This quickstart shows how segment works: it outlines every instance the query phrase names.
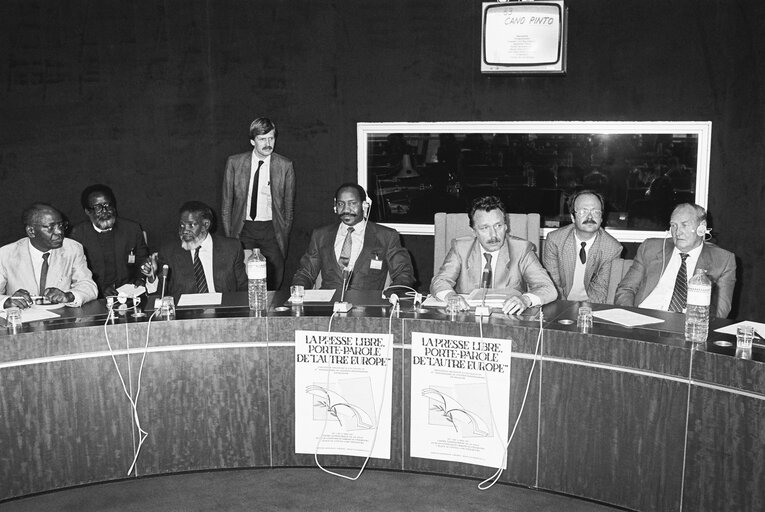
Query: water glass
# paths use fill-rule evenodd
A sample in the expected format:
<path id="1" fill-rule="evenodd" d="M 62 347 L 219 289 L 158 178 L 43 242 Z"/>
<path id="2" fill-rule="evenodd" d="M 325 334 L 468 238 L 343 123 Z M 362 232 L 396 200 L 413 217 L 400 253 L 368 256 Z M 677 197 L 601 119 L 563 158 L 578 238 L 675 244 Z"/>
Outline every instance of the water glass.
<path id="1" fill-rule="evenodd" d="M 173 319 L 175 316 L 175 310 L 174 297 L 170 296 L 165 296 L 162 300 L 160 307 L 160 316 L 165 319 Z"/>
<path id="2" fill-rule="evenodd" d="M 12 331 L 13 333 L 17 333 L 22 324 L 21 312 L 20 308 L 16 307 L 10 307 L 6 309 L 6 318 L 8 330 Z"/>
<path id="3" fill-rule="evenodd" d="M 591 307 L 587 306 L 583 306 L 578 309 L 577 326 L 581 333 L 587 333 L 591 331 L 593 324 L 593 316 Z"/>
<path id="4" fill-rule="evenodd" d="M 291 304 L 296 305 L 301 305 L 304 301 L 305 289 L 303 285 L 294 285 L 290 287 L 290 300 Z"/>
<path id="5" fill-rule="evenodd" d="M 751 355 L 754 332 L 753 326 L 744 324 L 737 327 L 736 344 L 736 357 L 744 359 L 751 359 Z"/>
<path id="6" fill-rule="evenodd" d="M 449 315 L 451 319 L 456 319 L 457 314 L 460 312 L 460 305 L 461 303 L 459 295 L 454 295 L 447 298 L 447 303 L 446 310 Z"/>

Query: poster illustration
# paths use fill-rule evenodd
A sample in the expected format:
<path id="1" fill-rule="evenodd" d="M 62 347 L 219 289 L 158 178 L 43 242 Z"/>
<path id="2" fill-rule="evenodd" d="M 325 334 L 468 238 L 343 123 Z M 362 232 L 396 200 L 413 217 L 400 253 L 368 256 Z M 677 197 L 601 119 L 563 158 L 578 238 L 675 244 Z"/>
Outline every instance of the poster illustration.
<path id="1" fill-rule="evenodd" d="M 503 452 L 508 433 L 509 393 L 512 346 L 511 340 L 455 336 L 413 332 L 411 355 L 411 456 L 495 467 L 506 467 Z"/>
<path id="2" fill-rule="evenodd" d="M 295 331 L 295 453 L 344 455 L 390 459 L 392 368 L 392 335 L 373 333 L 331 333 L 324 331 Z"/>

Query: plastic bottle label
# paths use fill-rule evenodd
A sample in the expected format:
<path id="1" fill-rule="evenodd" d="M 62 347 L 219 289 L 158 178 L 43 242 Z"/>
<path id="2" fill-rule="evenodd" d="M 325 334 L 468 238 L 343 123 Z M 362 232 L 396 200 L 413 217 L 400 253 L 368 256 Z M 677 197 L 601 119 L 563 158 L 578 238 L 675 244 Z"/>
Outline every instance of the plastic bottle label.
<path id="1" fill-rule="evenodd" d="M 687 296 L 687 305 L 704 306 L 709 306 L 711 299 L 711 287 L 695 287 L 689 286 Z"/>
<path id="2" fill-rule="evenodd" d="M 256 261 L 248 263 L 247 268 L 247 275 L 248 279 L 267 279 L 267 267 L 265 262 Z"/>

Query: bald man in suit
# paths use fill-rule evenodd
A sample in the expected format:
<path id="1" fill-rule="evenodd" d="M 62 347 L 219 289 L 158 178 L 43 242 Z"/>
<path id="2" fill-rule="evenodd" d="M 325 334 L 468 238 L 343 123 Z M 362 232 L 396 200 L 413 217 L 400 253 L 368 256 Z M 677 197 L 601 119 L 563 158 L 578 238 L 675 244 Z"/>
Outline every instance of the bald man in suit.
<path id="1" fill-rule="evenodd" d="M 282 283 L 289 238 L 294 216 L 295 174 L 292 161 L 273 152 L 277 136 L 276 127 L 269 118 L 258 118 L 250 125 L 250 141 L 254 151 L 229 156 L 226 165 L 223 184 L 221 215 L 224 232 L 227 237 L 238 238 L 245 249 L 260 248 L 267 261 L 268 269 L 268 289 L 278 289 Z"/>
<path id="2" fill-rule="evenodd" d="M 713 284 L 710 307 L 711 314 L 724 319 L 730 312 L 735 281 L 736 265 L 734 254 L 704 241 L 707 227 L 705 210 L 701 206 L 686 203 L 677 206 L 672 213 L 670 223 L 671 240 L 655 238 L 645 240 L 639 247 L 632 265 L 618 286 L 615 295 L 615 304 L 619 305 L 684 312 L 688 295 L 679 297 L 679 304 L 672 305 L 675 285 L 684 266 L 686 282 L 693 276 L 695 269 L 705 269 Z"/>

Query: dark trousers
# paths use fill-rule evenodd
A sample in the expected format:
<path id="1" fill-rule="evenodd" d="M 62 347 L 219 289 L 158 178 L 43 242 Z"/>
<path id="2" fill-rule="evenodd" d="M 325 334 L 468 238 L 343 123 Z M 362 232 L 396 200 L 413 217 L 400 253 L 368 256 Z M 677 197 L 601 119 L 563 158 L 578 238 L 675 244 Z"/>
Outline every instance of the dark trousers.
<path id="1" fill-rule="evenodd" d="M 268 221 L 263 222 L 259 221 L 245 221 L 243 228 L 239 236 L 240 241 L 245 249 L 250 249 L 259 248 L 261 252 L 266 259 L 267 267 L 267 286 L 268 290 L 278 290 L 282 284 L 285 264 L 284 257 L 277 242 L 272 222 Z"/>

